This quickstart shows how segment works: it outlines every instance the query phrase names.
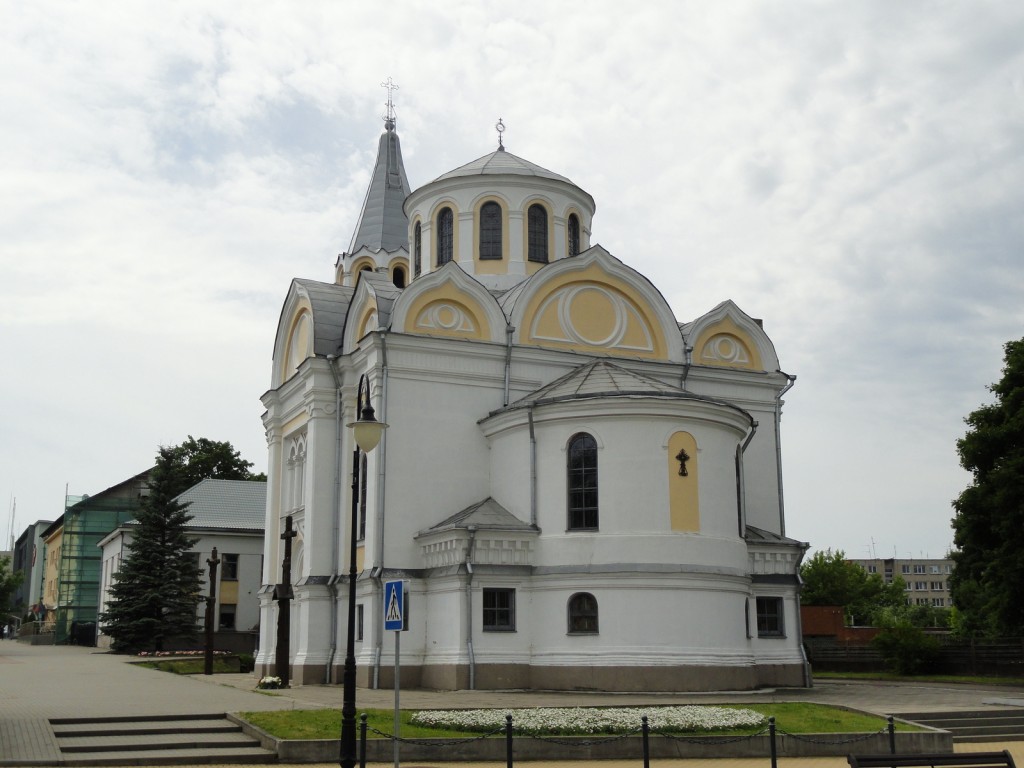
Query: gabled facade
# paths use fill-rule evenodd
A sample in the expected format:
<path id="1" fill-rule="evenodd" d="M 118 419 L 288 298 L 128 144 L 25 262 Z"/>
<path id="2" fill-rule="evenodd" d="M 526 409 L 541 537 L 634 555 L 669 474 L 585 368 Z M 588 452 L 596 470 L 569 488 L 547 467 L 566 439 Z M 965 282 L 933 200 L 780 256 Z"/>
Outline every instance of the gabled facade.
<path id="1" fill-rule="evenodd" d="M 220 650 L 250 653 L 254 651 L 259 621 L 259 593 L 261 584 L 264 512 L 266 507 L 266 482 L 206 479 L 176 497 L 176 501 L 188 505 L 188 534 L 195 539 L 192 548 L 197 566 L 202 570 L 201 595 L 209 596 L 209 564 L 214 548 L 218 551 L 217 583 L 215 609 L 215 647 Z M 119 569 L 138 523 L 130 519 L 100 541 L 98 552 L 102 563 L 100 581 L 100 614 L 107 609 L 111 586 L 117 581 Z M 100 626 L 97 642 L 98 647 L 110 647 L 111 639 Z M 197 611 L 197 628 L 202 626 L 205 616 L 205 603 L 200 601 Z"/>
<path id="2" fill-rule="evenodd" d="M 391 685 L 394 638 L 383 630 L 382 583 L 397 578 L 408 580 L 410 612 L 401 647 L 403 685 L 439 688 L 514 688 L 630 690 L 732 690 L 807 683 L 799 631 L 798 570 L 806 545 L 785 535 L 779 427 L 783 394 L 792 384 L 761 325 L 728 300 L 683 323 L 642 272 L 591 242 L 595 200 L 572 181 L 500 149 L 437 178 L 405 198 L 407 285 L 399 286 L 384 269 L 340 271 L 335 285 L 295 279 L 288 291 L 277 332 L 264 420 L 270 449 L 259 665 L 263 673 L 273 672 L 277 608 L 272 587 L 280 575 L 283 521 L 290 515 L 298 532 L 292 558 L 291 677 L 294 682 L 339 682 L 345 646 L 352 435 L 358 381 L 365 373 L 378 419 L 390 425 L 377 449 L 360 457 L 357 548 L 358 678 L 363 685 Z"/>
<path id="3" fill-rule="evenodd" d="M 22 581 L 15 589 L 12 599 L 13 605 L 24 615 L 31 614 L 41 620 L 46 611 L 40 607 L 43 588 L 44 549 L 43 533 L 54 521 L 38 521 L 26 527 L 15 544 L 12 564 L 13 570 L 22 574 Z"/>

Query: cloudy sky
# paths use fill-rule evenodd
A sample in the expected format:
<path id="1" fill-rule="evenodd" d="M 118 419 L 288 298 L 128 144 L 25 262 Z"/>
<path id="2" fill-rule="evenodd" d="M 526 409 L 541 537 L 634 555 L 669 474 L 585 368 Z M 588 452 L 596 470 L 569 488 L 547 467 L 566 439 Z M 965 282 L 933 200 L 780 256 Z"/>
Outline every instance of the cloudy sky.
<path id="1" fill-rule="evenodd" d="M 752 2 L 480 2 L 39 2 L 0 1 L 0 403 L 0 518 L 6 538 L 16 498 L 15 535 L 32 521 L 60 516 L 65 493 L 96 493 L 150 466 L 158 445 L 178 443 L 189 434 L 230 441 L 261 470 L 267 466 L 259 397 L 269 386 L 273 334 L 290 278 L 332 280 L 335 256 L 347 247 L 372 166 L 386 94 L 379 84 L 391 76 L 406 167 L 413 187 L 495 149 L 497 118 L 502 117 L 508 150 L 570 178 L 597 198 L 593 240 L 652 279 L 684 322 L 730 298 L 763 322 L 796 386 L 786 397 L 783 440 L 788 535 L 855 556 L 942 556 L 951 544 L 950 503 L 969 481 L 954 452 L 966 413 L 991 399 L 986 387 L 1000 376 L 1003 343 L 1024 334 L 1024 5 L 1019 2 Z"/>

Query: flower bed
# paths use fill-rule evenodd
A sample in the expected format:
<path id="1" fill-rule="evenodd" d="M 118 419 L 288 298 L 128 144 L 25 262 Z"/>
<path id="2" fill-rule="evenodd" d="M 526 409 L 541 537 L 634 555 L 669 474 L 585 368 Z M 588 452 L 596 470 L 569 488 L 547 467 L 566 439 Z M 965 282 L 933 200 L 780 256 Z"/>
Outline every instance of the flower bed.
<path id="1" fill-rule="evenodd" d="M 673 732 L 710 731 L 763 726 L 766 721 L 765 716 L 751 710 L 709 706 L 670 706 L 666 707 L 570 708 L 547 708 L 475 710 L 428 710 L 417 712 L 410 721 L 423 726 L 486 732 L 504 728 L 506 715 L 512 715 L 514 732 L 522 734 L 548 734 L 585 735 L 603 733 L 622 733 L 640 730 L 642 716 L 647 715 L 650 729 Z"/>

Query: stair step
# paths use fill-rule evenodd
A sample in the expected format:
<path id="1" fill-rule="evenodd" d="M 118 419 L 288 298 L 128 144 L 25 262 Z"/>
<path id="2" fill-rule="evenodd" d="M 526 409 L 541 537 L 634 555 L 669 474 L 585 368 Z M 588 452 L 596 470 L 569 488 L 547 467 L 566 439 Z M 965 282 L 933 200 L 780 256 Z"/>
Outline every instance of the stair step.
<path id="1" fill-rule="evenodd" d="M 273 763 L 277 761 L 277 754 L 258 747 L 247 747 L 220 751 L 212 755 L 209 749 L 188 749 L 129 751 L 74 753 L 63 755 L 61 765 L 67 766 L 184 765 L 219 764 L 244 764 Z"/>
<path id="2" fill-rule="evenodd" d="M 54 734 L 59 738 L 98 736 L 147 735 L 187 732 L 198 734 L 209 734 L 239 732 L 240 727 L 223 719 L 200 724 L 196 721 L 183 721 L 179 720 L 155 722 L 155 721 L 105 723 L 51 724 Z"/>
<path id="3" fill-rule="evenodd" d="M 176 734 L 161 734 L 153 738 L 141 739 L 137 736 L 95 736 L 62 738 L 58 741 L 62 753 L 108 751 L 189 749 L 193 748 L 214 749 L 226 749 L 238 747 L 259 746 L 259 742 L 241 733 L 217 735 L 211 735 L 206 738 L 192 733 L 180 733 Z"/>
<path id="4" fill-rule="evenodd" d="M 49 720 L 52 725 L 64 725 L 94 723 L 102 724 L 107 723 L 171 722 L 186 722 L 215 720 L 225 720 L 224 713 L 196 713 L 198 714 L 172 715 L 109 716 L 101 717 L 87 717 L 53 718 Z"/>

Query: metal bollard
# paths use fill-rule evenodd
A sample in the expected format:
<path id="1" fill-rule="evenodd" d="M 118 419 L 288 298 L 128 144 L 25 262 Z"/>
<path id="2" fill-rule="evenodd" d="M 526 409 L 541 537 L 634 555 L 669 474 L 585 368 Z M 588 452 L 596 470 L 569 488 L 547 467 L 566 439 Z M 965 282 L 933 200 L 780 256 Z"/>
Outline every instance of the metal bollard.
<path id="1" fill-rule="evenodd" d="M 513 746 L 512 723 L 512 715 L 506 715 L 506 725 L 505 729 L 506 733 L 506 764 L 507 768 L 513 768 Z"/>
<path id="2" fill-rule="evenodd" d="M 649 750 L 649 727 L 648 718 L 645 714 L 642 718 L 642 734 L 643 756 L 643 760 L 644 768 L 649 768 L 650 759 Z"/>
<path id="3" fill-rule="evenodd" d="M 894 718 L 891 714 L 887 718 L 887 727 L 889 739 L 890 754 L 896 754 L 896 746 L 895 735 Z"/>
<path id="4" fill-rule="evenodd" d="M 363 713 L 360 717 L 359 757 L 359 762 L 360 768 L 366 768 L 367 738 L 367 714 Z"/>
<path id="5" fill-rule="evenodd" d="M 776 733 L 776 724 L 774 716 L 769 716 L 769 723 L 770 748 L 771 764 L 772 768 L 777 768 L 777 756 Z"/>

